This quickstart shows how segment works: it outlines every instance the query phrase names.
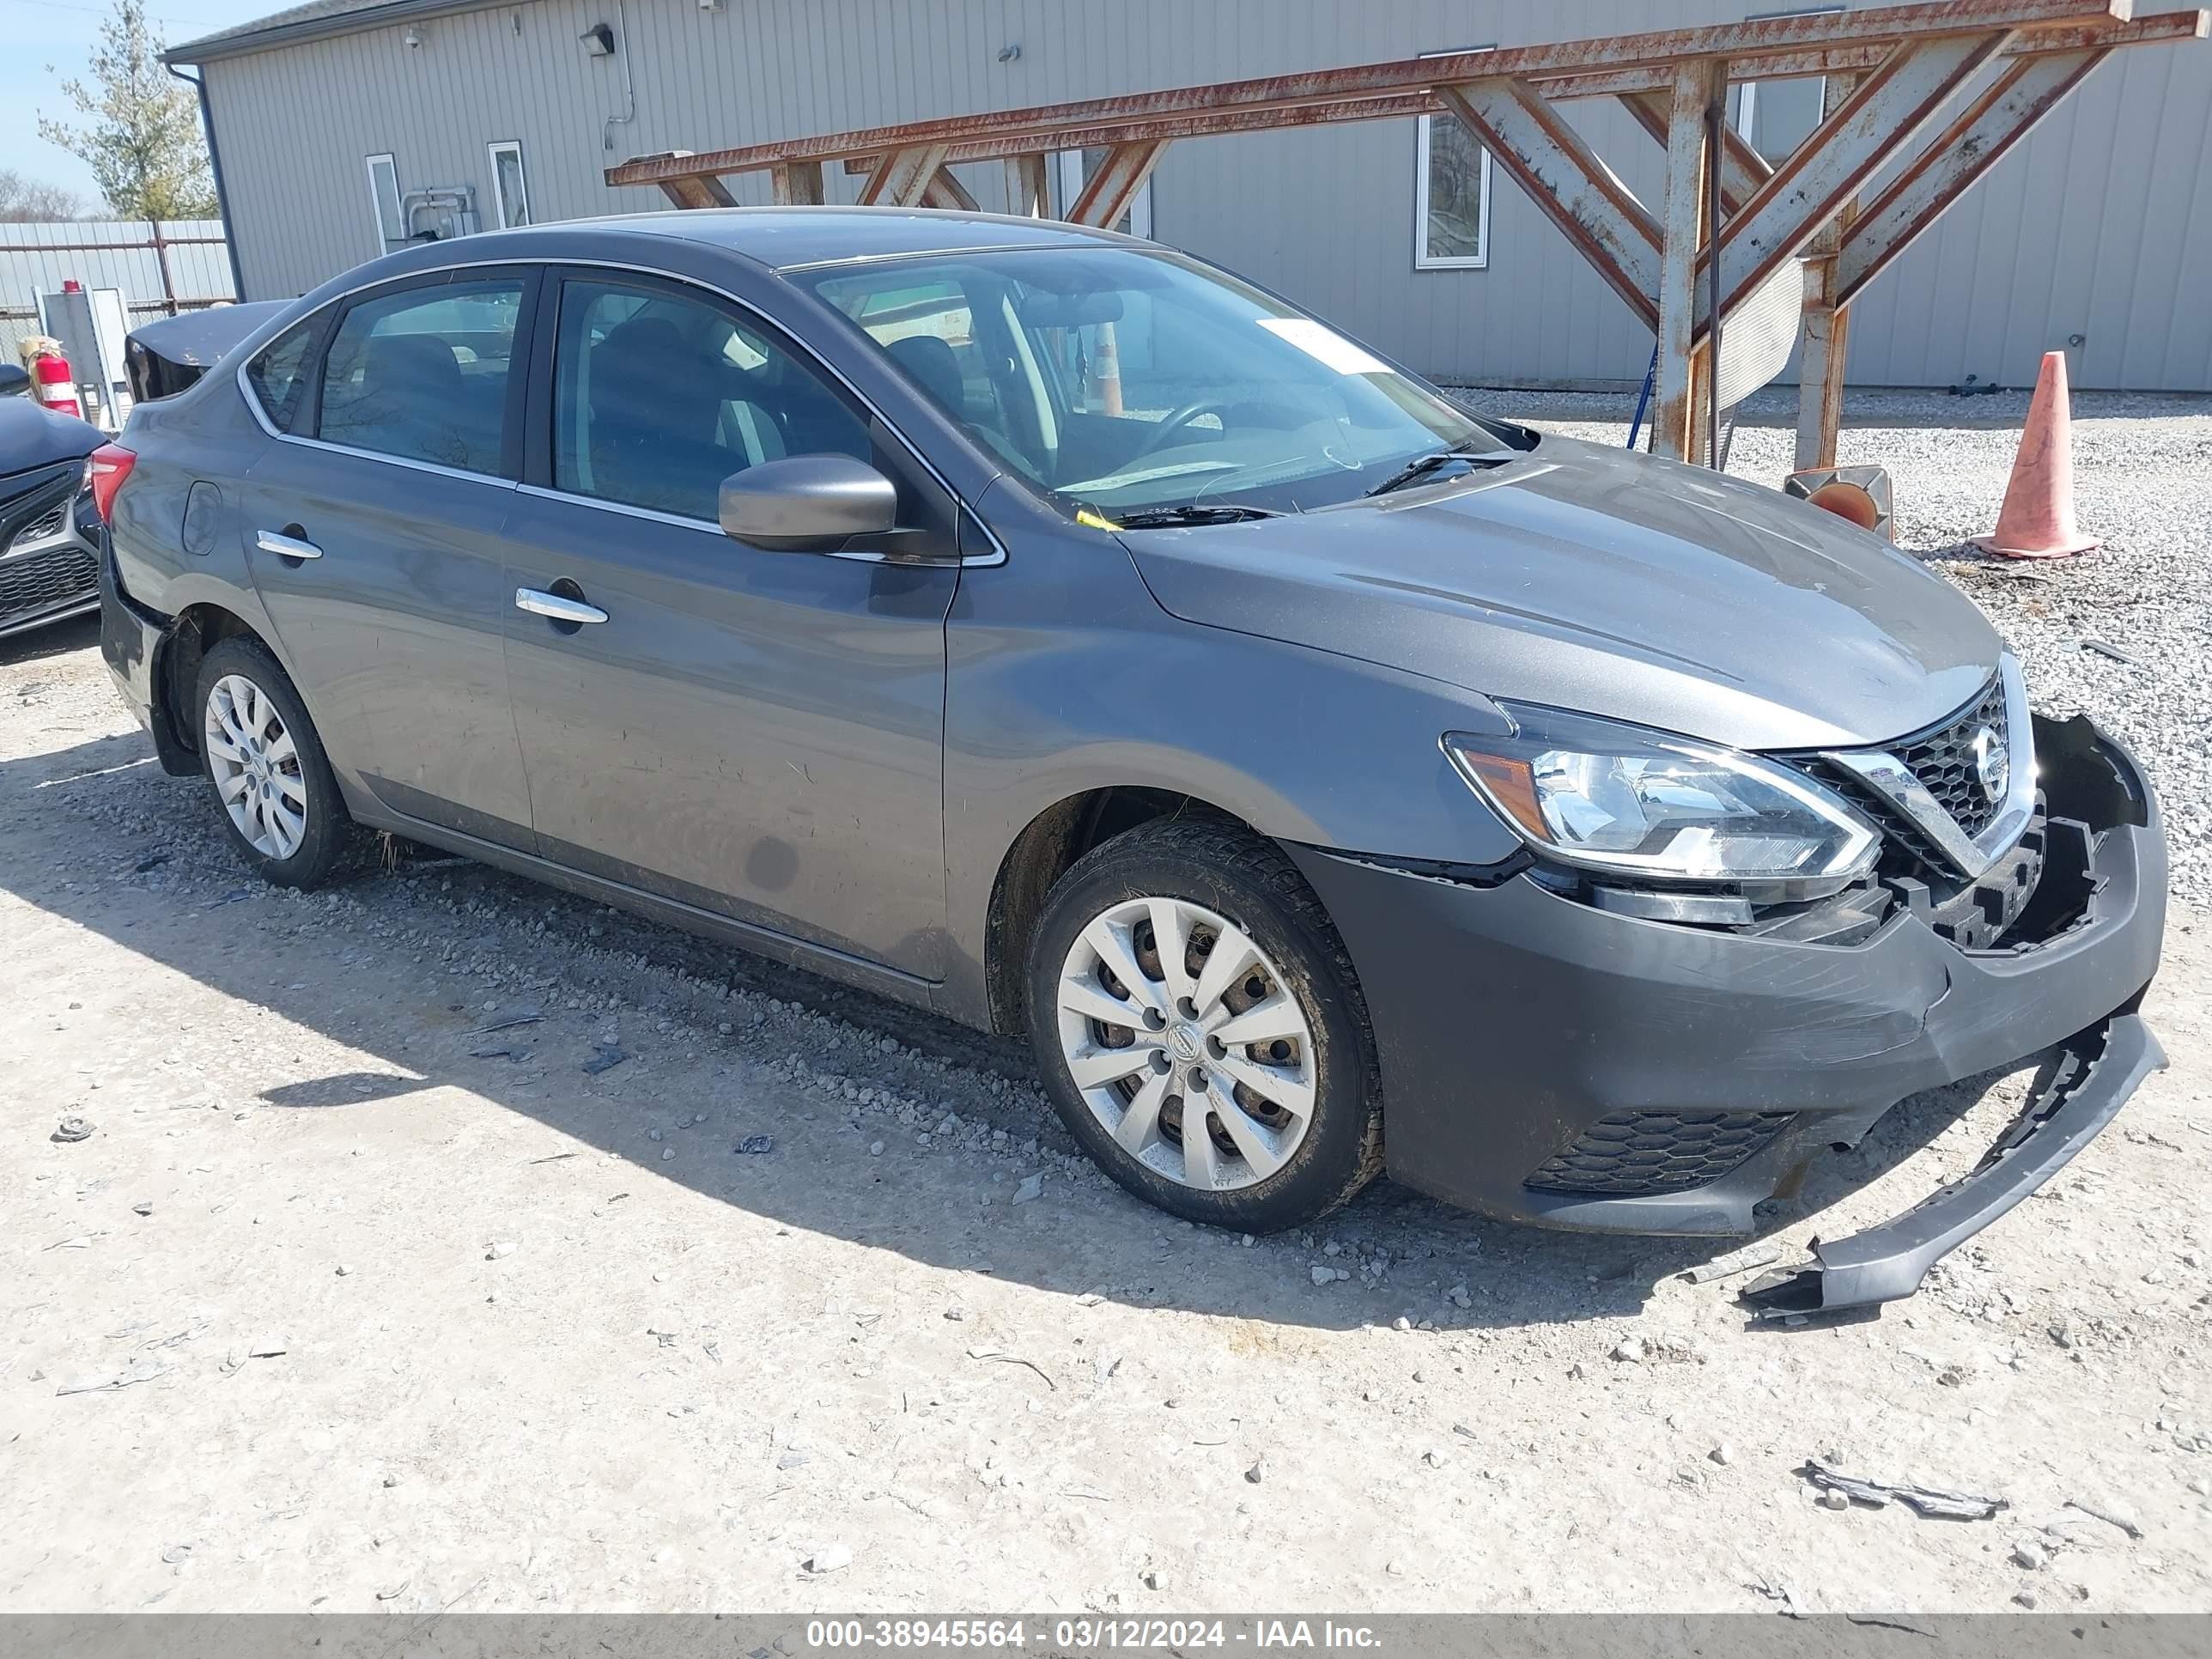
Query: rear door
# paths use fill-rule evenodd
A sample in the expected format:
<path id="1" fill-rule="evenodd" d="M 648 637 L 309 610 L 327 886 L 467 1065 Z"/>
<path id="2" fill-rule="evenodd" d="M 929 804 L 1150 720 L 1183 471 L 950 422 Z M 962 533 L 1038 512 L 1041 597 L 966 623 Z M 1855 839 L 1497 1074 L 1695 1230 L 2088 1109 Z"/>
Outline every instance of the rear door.
<path id="1" fill-rule="evenodd" d="M 615 272 L 577 270 L 548 282 L 538 334 L 544 399 L 533 408 L 532 476 L 515 503 L 516 587 L 589 607 L 586 622 L 511 608 L 507 622 L 509 672 L 541 854 L 556 861 L 923 980 L 942 975 L 945 917 L 941 787 L 945 619 L 958 578 L 954 500 L 806 353 L 752 313 L 705 289 Z M 899 485 L 902 532 L 882 548 L 854 548 L 851 556 L 760 550 L 730 539 L 715 521 L 723 477 L 769 459 L 821 452 L 868 459 Z"/>
<path id="2" fill-rule="evenodd" d="M 408 279 L 352 297 L 334 317 L 307 392 L 244 483 L 242 531 L 255 583 L 327 749 L 344 775 L 395 813 L 520 848 L 531 845 L 526 784 L 508 699 L 503 638 L 513 596 L 503 528 L 516 496 L 526 349 L 538 276 L 532 269 L 476 268 Z"/>

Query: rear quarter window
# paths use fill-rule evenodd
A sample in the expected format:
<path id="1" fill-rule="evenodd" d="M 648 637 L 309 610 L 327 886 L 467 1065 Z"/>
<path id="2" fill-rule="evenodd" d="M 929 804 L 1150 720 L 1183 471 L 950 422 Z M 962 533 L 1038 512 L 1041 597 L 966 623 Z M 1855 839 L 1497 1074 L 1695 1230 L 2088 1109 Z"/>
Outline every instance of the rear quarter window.
<path id="1" fill-rule="evenodd" d="M 246 370 L 247 380 L 265 417 L 280 431 L 289 431 L 304 399 L 314 349 L 328 313 L 324 312 L 295 325 L 249 361 Z"/>

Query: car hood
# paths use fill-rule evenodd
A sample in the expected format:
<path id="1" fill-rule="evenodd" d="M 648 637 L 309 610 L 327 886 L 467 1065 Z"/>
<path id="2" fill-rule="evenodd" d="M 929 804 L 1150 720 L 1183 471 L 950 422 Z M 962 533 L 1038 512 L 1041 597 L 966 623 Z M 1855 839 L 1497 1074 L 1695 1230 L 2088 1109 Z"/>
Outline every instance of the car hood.
<path id="1" fill-rule="evenodd" d="M 1836 747 L 1876 743 L 1924 727 L 1966 702 L 1993 672 L 2002 644 L 1986 617 L 1957 590 L 1879 538 L 1769 488 L 1588 443 L 1547 435 L 1529 455 L 1461 480 L 1301 515 L 1207 527 L 1120 532 L 1143 578 L 1165 611 L 1186 620 L 1357 657 L 1498 697 L 1577 709 L 1747 749 Z"/>
<path id="2" fill-rule="evenodd" d="M 104 441 L 99 428 L 83 421 L 47 409 L 24 395 L 0 399 L 0 480 L 60 463 L 80 461 Z"/>

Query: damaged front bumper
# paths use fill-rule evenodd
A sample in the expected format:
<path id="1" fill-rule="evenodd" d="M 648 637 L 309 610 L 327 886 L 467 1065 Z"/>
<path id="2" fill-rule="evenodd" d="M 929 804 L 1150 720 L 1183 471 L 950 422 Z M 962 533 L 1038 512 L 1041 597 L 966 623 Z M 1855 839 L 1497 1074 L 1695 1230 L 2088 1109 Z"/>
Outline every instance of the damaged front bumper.
<path id="1" fill-rule="evenodd" d="M 1813 1241 L 1810 1263 L 1768 1273 L 1745 1289 L 1741 1299 L 1764 1315 L 1776 1317 L 1875 1305 L 1914 1294 L 1929 1267 L 1960 1243 L 1994 1222 L 2045 1182 L 2108 1125 L 2145 1076 L 2165 1065 L 2165 1054 L 2138 1013 L 2118 1014 L 2063 1042 L 2040 1076 L 2024 1110 L 1972 1172 L 1939 1189 L 1893 1220 L 1837 1242 Z"/>
<path id="2" fill-rule="evenodd" d="M 1549 890 L 1525 873 L 1438 874 L 1304 847 L 1290 849 L 1340 926 L 1365 993 L 1382 1068 L 1388 1169 L 1400 1181 L 1489 1215 L 1563 1228 L 1680 1235 L 1747 1234 L 1759 1202 L 1795 1191 L 1812 1158 L 1832 1146 L 1854 1145 L 1901 1098 L 2057 1049 L 2050 1081 L 1984 1166 L 1874 1235 L 1825 1247 L 1813 1279 L 1777 1296 L 1832 1309 L 1910 1294 L 1929 1263 L 2018 1201 L 2093 1137 L 2161 1057 L 2135 1010 L 2158 964 L 2165 916 L 2166 854 L 2156 803 L 2140 769 L 2120 744 L 2081 720 L 2037 722 L 2048 843 L 2037 895 L 1989 948 L 1967 949 L 1942 913 L 1902 902 L 1860 944 L 1807 942 L 1615 915 Z"/>

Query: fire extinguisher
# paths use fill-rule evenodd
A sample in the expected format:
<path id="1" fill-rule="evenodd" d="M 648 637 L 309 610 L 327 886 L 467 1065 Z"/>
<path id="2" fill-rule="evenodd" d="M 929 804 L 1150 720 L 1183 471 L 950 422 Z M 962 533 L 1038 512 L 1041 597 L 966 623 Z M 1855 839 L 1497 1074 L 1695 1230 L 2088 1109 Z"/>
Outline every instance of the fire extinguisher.
<path id="1" fill-rule="evenodd" d="M 71 369 L 67 359 L 57 351 L 40 354 L 34 361 L 33 369 L 36 400 L 48 410 L 82 419 L 82 412 Z"/>

